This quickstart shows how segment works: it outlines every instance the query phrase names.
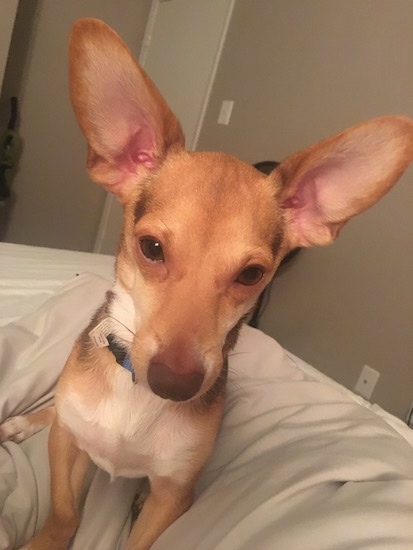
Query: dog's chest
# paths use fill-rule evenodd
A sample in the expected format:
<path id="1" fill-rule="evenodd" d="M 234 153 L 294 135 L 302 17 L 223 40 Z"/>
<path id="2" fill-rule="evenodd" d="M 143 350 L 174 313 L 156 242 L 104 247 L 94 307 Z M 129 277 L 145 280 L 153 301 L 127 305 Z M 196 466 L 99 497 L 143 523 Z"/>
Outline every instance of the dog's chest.
<path id="1" fill-rule="evenodd" d="M 119 369 L 112 380 L 111 391 L 103 396 L 96 406 L 96 400 L 89 404 L 84 389 L 80 392 L 72 388 L 65 391 L 60 397 L 57 407 L 58 416 L 74 435 L 80 448 L 86 451 L 94 462 L 112 476 L 137 477 L 148 476 L 160 476 L 173 477 L 178 481 L 187 469 L 186 462 L 200 443 L 200 435 L 194 423 L 188 415 L 179 413 L 170 402 L 161 399 L 147 389 L 132 383 L 129 373 Z"/>

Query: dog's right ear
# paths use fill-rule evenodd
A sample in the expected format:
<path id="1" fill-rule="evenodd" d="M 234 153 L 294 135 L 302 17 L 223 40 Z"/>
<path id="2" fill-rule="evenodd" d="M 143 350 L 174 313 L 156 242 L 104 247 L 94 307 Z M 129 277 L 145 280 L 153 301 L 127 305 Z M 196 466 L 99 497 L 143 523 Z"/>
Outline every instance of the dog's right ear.
<path id="1" fill-rule="evenodd" d="M 180 125 L 154 84 L 139 66 L 128 48 L 114 31 L 101 21 L 94 19 L 80 19 L 74 25 L 71 32 L 69 52 L 70 62 L 70 92 L 72 104 L 80 127 L 88 142 L 88 155 L 87 166 L 91 178 L 124 201 L 138 182 L 161 163 L 168 150 L 172 147 L 180 148 L 184 147 L 184 136 Z"/>

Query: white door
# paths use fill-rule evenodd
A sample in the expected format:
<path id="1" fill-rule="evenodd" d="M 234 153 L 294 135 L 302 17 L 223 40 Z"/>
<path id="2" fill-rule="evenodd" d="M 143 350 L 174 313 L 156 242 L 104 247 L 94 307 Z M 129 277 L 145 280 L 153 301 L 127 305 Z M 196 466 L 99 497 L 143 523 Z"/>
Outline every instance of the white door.
<path id="1" fill-rule="evenodd" d="M 235 0 L 153 0 L 140 58 L 141 63 L 153 80 L 182 124 L 186 138 L 186 144 L 189 149 L 195 149 L 227 30 Z M 94 252 L 113 254 L 116 250 L 117 243 L 122 226 L 122 209 L 112 195 L 108 195 L 94 248 Z"/>

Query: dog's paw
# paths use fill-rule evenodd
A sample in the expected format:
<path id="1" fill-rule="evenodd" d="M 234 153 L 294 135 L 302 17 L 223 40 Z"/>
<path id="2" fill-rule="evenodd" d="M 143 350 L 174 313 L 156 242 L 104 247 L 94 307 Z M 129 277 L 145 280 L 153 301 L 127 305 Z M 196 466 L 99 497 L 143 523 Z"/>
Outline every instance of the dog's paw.
<path id="1" fill-rule="evenodd" d="M 55 410 L 54 406 L 50 406 L 33 413 L 29 413 L 25 415 L 18 415 L 10 418 L 0 425 L 0 443 L 8 441 L 21 442 L 51 424 L 55 416 Z"/>
<path id="2" fill-rule="evenodd" d="M 38 431 L 35 426 L 34 426 L 22 415 L 18 415 L 20 416 L 11 417 L 4 422 L 4 423 L 0 425 L 0 442 L 2 443 L 8 441 L 20 442 L 24 440 Z"/>

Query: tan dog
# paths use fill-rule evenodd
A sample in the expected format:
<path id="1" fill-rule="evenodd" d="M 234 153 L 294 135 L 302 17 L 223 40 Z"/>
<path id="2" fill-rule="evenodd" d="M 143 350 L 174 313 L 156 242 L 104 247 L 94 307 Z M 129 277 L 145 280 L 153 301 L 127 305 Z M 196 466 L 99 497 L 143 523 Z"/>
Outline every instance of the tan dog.
<path id="1" fill-rule="evenodd" d="M 343 225 L 353 216 L 367 209 L 388 191 L 413 159 L 413 121 L 400 117 L 385 117 L 362 124 L 290 157 L 270 176 L 265 176 L 246 163 L 222 153 L 185 152 L 182 128 L 149 78 L 145 75 L 119 37 L 101 21 L 83 18 L 74 25 L 70 45 L 70 78 L 72 103 L 81 128 L 89 143 L 88 168 L 91 177 L 120 198 L 126 217 L 117 259 L 116 280 L 104 303 L 76 343 L 56 388 L 56 415 L 51 428 L 49 443 L 51 475 L 52 509 L 44 528 L 24 547 L 33 550 L 66 549 L 80 522 L 79 501 L 83 479 L 90 459 L 114 476 L 149 477 L 151 491 L 131 532 L 126 549 L 149 549 L 162 532 L 191 506 L 194 484 L 211 452 L 221 420 L 226 385 L 228 353 L 235 344 L 240 325 L 286 253 L 296 246 L 324 245 L 334 241 Z M 51 410 L 9 420 L 2 426 L 2 438 L 22 440 L 50 419 Z"/>

